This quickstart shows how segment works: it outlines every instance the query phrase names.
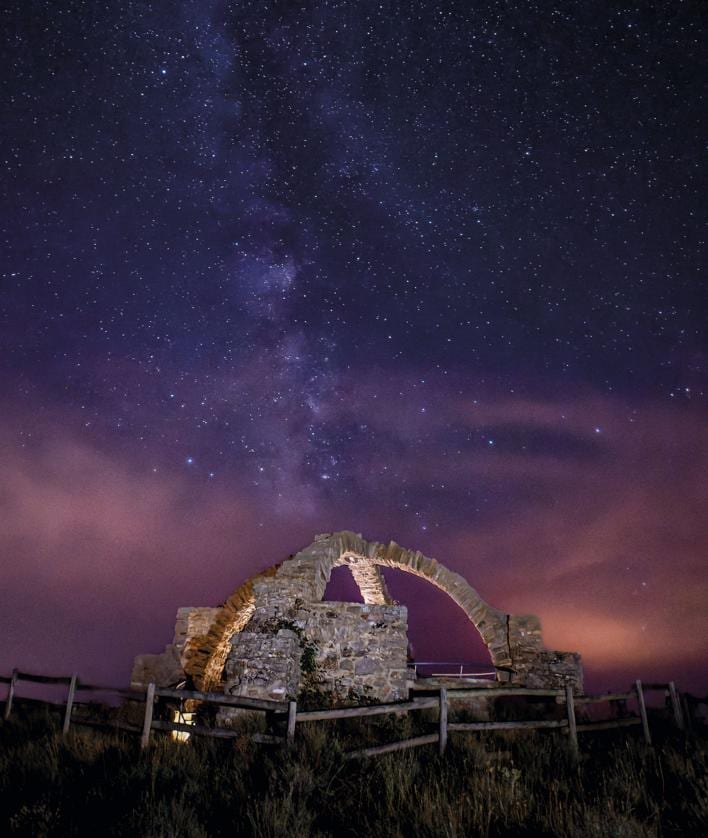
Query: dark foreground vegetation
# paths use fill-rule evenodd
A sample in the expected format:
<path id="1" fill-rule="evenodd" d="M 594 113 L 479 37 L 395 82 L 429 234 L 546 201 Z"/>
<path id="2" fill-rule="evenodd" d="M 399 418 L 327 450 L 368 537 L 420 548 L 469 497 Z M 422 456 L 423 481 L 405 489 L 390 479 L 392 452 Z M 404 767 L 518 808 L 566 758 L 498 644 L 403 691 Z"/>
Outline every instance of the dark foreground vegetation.
<path id="1" fill-rule="evenodd" d="M 392 741 L 412 734 L 410 719 L 353 720 L 339 725 L 312 724 L 298 727 L 298 740 L 291 749 L 253 744 L 245 737 L 229 741 L 200 740 L 184 745 L 160 736 L 144 754 L 134 738 L 75 730 L 62 740 L 54 717 L 35 709 L 0 725 L 0 836 L 229 836 L 371 836 L 375 838 L 403 838 L 409 836 L 613 836 L 708 836 L 708 748 L 705 739 L 658 732 L 656 748 L 648 749 L 633 734 L 614 739 L 595 736 L 582 742 L 582 756 L 578 765 L 557 735 L 525 732 L 501 736 L 453 735 L 443 759 L 433 745 L 358 762 L 342 759 L 350 740 Z"/>

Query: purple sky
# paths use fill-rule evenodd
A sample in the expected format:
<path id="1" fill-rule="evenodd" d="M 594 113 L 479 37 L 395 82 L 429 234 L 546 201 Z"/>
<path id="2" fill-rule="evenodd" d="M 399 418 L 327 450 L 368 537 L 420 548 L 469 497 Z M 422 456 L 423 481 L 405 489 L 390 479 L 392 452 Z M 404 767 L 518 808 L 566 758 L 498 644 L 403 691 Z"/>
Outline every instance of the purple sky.
<path id="1" fill-rule="evenodd" d="M 449 392 L 437 403 L 432 420 L 408 411 L 409 390 L 392 395 L 375 375 L 343 389 L 336 422 L 361 422 L 367 414 L 374 434 L 385 427 L 396 455 L 357 456 L 357 468 L 326 494 L 293 475 L 285 483 L 237 478 L 196 481 L 177 464 L 111 453 L 63 430 L 74 424 L 71 415 L 16 414 L 2 429 L 2 507 L 7 518 L 0 537 L 4 629 L 7 640 L 0 652 L 0 669 L 18 665 L 44 671 L 78 669 L 88 677 L 124 681 L 136 652 L 157 650 L 169 639 L 177 606 L 217 604 L 248 576 L 308 544 L 316 532 L 350 527 L 373 539 L 396 538 L 402 545 L 421 549 L 462 574 L 492 603 L 513 613 L 538 613 L 550 647 L 582 651 L 589 673 L 603 679 L 669 676 L 705 685 L 703 666 L 708 652 L 707 582 L 704 564 L 708 527 L 705 514 L 708 432 L 700 414 L 647 406 L 639 411 L 614 400 L 587 395 L 563 404 L 517 398 L 490 398 L 476 404 Z M 409 605 L 412 634 L 419 659 L 484 660 L 475 632 L 450 601 L 427 585 L 392 574 L 393 593 Z M 452 422 L 459 428 L 495 427 L 496 443 L 478 453 L 460 455 L 441 442 Z M 470 481 L 487 497 L 514 498 L 514 504 L 481 518 L 446 506 L 446 497 L 463 494 Z M 523 431 L 530 438 L 552 434 L 565 439 L 565 455 L 521 449 L 511 441 Z M 431 494 L 431 512 L 412 516 L 398 501 L 401 482 L 414 494 Z M 362 501 L 367 484 L 375 487 L 366 503 Z M 420 443 L 423 425 L 428 442 Z"/>
<path id="2" fill-rule="evenodd" d="M 5 10 L 0 237 L 0 669 L 73 670 L 85 677 L 125 683 L 133 656 L 168 642 L 178 606 L 218 604 L 245 578 L 310 543 L 315 533 L 345 528 L 424 551 L 465 576 L 489 602 L 513 613 L 538 613 L 548 646 L 582 652 L 592 687 L 662 676 L 694 689 L 708 689 L 708 437 L 705 267 L 707 87 L 706 4 L 470 2 L 195 2 L 97 4 L 71 0 L 17 2 Z M 408 580 L 390 583 L 410 605 L 413 641 L 423 657 L 478 659 L 474 633 L 444 598 Z"/>

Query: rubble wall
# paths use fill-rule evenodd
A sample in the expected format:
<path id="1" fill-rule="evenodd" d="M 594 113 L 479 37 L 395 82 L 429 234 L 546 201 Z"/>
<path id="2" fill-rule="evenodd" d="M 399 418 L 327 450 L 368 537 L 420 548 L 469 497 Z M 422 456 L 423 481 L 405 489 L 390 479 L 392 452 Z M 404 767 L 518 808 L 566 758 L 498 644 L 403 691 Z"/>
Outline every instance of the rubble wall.
<path id="1" fill-rule="evenodd" d="M 388 702 L 407 699 L 407 610 L 402 606 L 327 602 L 309 603 L 299 602 L 287 613 L 272 611 L 269 617 L 263 614 L 233 638 L 225 669 L 225 691 L 230 694 L 283 700 L 295 698 L 299 701 L 325 696 L 334 704 L 360 703 L 364 701 Z"/>

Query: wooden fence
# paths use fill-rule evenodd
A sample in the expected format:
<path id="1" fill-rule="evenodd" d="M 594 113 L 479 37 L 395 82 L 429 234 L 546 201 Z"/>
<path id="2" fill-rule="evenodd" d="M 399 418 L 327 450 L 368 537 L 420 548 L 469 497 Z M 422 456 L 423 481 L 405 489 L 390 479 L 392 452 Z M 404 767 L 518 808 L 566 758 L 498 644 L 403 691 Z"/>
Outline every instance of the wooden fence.
<path id="1" fill-rule="evenodd" d="M 294 741 L 297 723 L 368 717 L 386 714 L 400 714 L 429 709 L 437 709 L 436 731 L 429 734 L 349 752 L 346 758 L 362 758 L 429 744 L 437 744 L 440 755 L 445 753 L 449 734 L 491 731 L 553 729 L 567 736 L 572 754 L 579 755 L 578 734 L 641 725 L 644 742 L 650 746 L 652 741 L 645 699 L 645 691 L 662 691 L 669 700 L 674 724 L 683 731 L 690 722 L 689 706 L 676 688 L 675 683 L 645 684 L 637 680 L 628 692 L 575 696 L 570 685 L 562 689 L 537 689 L 521 687 L 438 687 L 427 690 L 431 695 L 419 694 L 407 701 L 336 709 L 298 710 L 296 701 L 276 701 L 181 689 L 164 688 L 151 684 L 143 691 L 82 683 L 76 674 L 69 676 L 35 675 L 14 670 L 11 676 L 0 676 L 0 683 L 8 684 L 4 713 L 5 721 L 10 717 L 18 683 L 22 681 L 36 684 L 68 686 L 66 701 L 61 704 L 63 715 L 62 733 L 66 735 L 72 725 L 115 728 L 140 735 L 141 749 L 148 746 L 152 731 L 170 732 L 174 735 L 202 735 L 221 738 L 249 737 L 255 742 L 266 744 L 288 744 Z M 162 700 L 178 701 L 181 709 L 185 701 L 266 713 L 273 729 L 279 721 L 282 733 L 245 733 L 226 727 L 215 727 L 155 718 L 155 709 Z M 449 722 L 450 702 L 463 708 L 466 703 L 484 698 L 494 699 L 520 696 L 548 700 L 565 707 L 565 717 L 495 721 Z M 77 695 L 88 692 L 110 694 L 131 701 L 144 703 L 145 707 L 141 725 L 118 721 L 107 723 L 78 718 L 74 714 L 75 706 L 87 703 L 77 701 Z M 588 704 L 619 703 L 625 716 L 613 719 L 578 723 L 575 710 Z M 626 704 L 631 701 L 637 704 L 637 714 L 628 713 Z M 171 709 L 173 717 L 183 718 L 182 712 Z"/>

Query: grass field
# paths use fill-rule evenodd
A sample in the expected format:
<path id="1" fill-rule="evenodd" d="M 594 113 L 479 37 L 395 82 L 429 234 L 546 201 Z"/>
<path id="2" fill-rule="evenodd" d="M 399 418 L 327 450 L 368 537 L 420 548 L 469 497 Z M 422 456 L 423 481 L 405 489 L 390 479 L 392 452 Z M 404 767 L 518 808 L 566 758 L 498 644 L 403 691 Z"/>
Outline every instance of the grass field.
<path id="1" fill-rule="evenodd" d="M 246 737 L 226 742 L 202 740 L 183 745 L 159 736 L 147 752 L 140 753 L 136 739 L 91 732 L 72 732 L 64 741 L 58 733 L 56 719 L 38 710 L 17 712 L 16 719 L 0 724 L 0 834 L 30 836 L 231 836 L 371 836 L 375 838 L 406 838 L 410 836 L 617 836 L 708 836 L 707 741 L 658 731 L 656 748 L 647 750 L 634 734 L 615 739 L 598 735 L 581 740 L 583 755 L 576 765 L 558 735 L 526 732 L 496 736 L 451 735 L 448 751 L 442 760 L 433 745 L 363 761 L 344 761 L 342 753 L 349 740 L 362 736 L 386 742 L 412 734 L 411 720 L 383 719 L 299 726 L 296 744 L 291 748 L 252 745 Z"/>

